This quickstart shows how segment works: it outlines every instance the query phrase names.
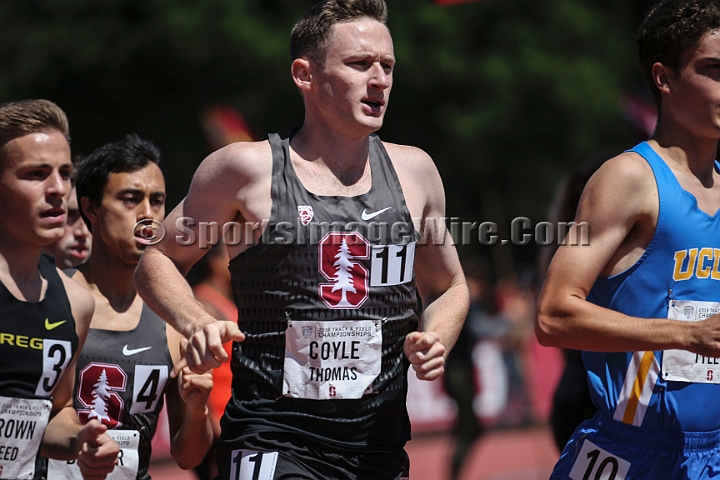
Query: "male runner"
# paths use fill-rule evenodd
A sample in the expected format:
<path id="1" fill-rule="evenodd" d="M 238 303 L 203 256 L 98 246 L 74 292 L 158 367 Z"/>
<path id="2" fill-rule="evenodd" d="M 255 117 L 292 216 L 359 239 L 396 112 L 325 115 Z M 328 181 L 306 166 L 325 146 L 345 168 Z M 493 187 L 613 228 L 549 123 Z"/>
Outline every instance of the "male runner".
<path id="1" fill-rule="evenodd" d="M 91 250 L 91 234 L 80 214 L 77 198 L 76 191 L 74 184 L 77 170 L 74 169 L 71 178 L 71 184 L 72 188 L 67 201 L 67 219 L 63 236 L 60 240 L 44 247 L 43 251 L 53 256 L 57 267 L 61 269 L 73 268 L 85 262 L 89 258 Z M 79 167 L 79 164 L 74 163 L 75 168 Z"/>
<path id="2" fill-rule="evenodd" d="M 695 479 L 716 478 L 720 473 L 720 361 L 720 287 L 720 175 L 716 158 L 720 127 L 720 6 L 719 0 L 663 0 L 652 8 L 638 31 L 639 58 L 645 78 L 656 99 L 660 115 L 652 139 L 604 163 L 586 185 L 575 220 L 591 224 L 590 247 L 560 247 L 552 261 L 538 305 L 536 332 L 542 344 L 582 350 L 593 400 L 599 411 L 594 418 L 580 425 L 564 449 L 552 475 L 552 479 Z"/>
<path id="3" fill-rule="evenodd" d="M 68 123 L 64 112 L 54 103 L 44 100 L 30 100 L 0 105 L 0 266 L 0 428 L 2 432 L 0 443 L 0 477 L 11 479 L 35 478 L 38 451 L 49 457 L 76 460 L 87 479 L 102 479 L 113 468 L 119 451 L 118 446 L 105 432 L 106 427 L 95 421 L 82 426 L 72 405 L 73 371 L 88 330 L 95 303 L 87 291 L 58 271 L 50 259 L 42 255 L 42 247 L 56 241 L 62 236 L 67 214 L 67 196 L 70 190 L 71 170 Z"/>
<path id="4" fill-rule="evenodd" d="M 134 236 L 140 226 L 159 224 L 165 213 L 165 182 L 159 166 L 162 154 L 155 145 L 132 134 L 123 140 L 105 145 L 88 156 L 79 170 L 76 185 L 83 216 L 90 226 L 93 236 L 93 255 L 71 277 L 92 292 L 96 306 L 87 340 L 77 366 L 74 402 L 82 423 L 94 418 L 102 422 L 122 447 L 122 457 L 111 478 L 149 479 L 148 470 L 151 453 L 151 444 L 166 393 L 172 456 L 182 468 L 192 468 L 202 461 L 213 439 L 206 403 L 212 384 L 212 374 L 197 375 L 184 368 L 176 379 L 168 379 L 174 363 L 180 360 L 180 344 L 184 338 L 150 310 L 136 293 L 133 280 L 134 270 L 146 245 Z M 49 461 L 47 480 L 77 478 L 79 473 L 74 466 L 65 462 Z"/>
<path id="5" fill-rule="evenodd" d="M 280 479 L 398 479 L 408 477 L 409 463 L 403 448 L 411 433 L 406 407 L 407 369 L 411 364 L 420 379 L 435 380 L 443 373 L 445 358 L 457 338 L 468 307 L 468 292 L 454 247 L 445 235 L 443 185 L 430 156 L 416 148 L 382 142 L 373 132 L 381 128 L 392 85 L 395 61 L 392 38 L 386 25 L 387 8 L 383 0 L 326 0 L 312 7 L 295 26 L 291 36 L 292 78 L 305 104 L 305 120 L 300 129 L 271 135 L 267 142 L 233 144 L 210 155 L 198 168 L 186 199 L 165 220 L 166 240 L 145 252 L 136 274 L 138 289 L 150 306 L 191 340 L 185 357 L 193 370 L 214 368 L 227 358 L 221 342 L 236 339 L 233 351 L 233 394 L 223 418 L 218 461 L 221 478 L 237 478 Z M 219 222 L 225 233 L 241 334 L 233 323 L 216 321 L 194 301 L 182 276 L 205 252 L 191 240 L 204 241 L 212 228 L 207 222 Z M 424 309 L 419 319 L 416 291 L 421 295 Z"/>

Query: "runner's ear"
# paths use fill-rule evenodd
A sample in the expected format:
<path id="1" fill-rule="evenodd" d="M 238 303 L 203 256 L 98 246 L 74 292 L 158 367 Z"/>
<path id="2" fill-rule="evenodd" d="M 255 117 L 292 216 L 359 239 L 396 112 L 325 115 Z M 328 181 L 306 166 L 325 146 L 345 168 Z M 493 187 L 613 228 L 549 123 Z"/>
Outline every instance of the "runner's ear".
<path id="1" fill-rule="evenodd" d="M 95 206 L 88 196 L 81 199 L 81 207 L 84 214 L 89 219 L 91 223 L 98 223 L 98 217 Z"/>
<path id="2" fill-rule="evenodd" d="M 292 63 L 291 68 L 291 72 L 294 83 L 301 91 L 309 89 L 311 85 L 312 79 L 311 62 L 305 58 L 297 58 Z"/>

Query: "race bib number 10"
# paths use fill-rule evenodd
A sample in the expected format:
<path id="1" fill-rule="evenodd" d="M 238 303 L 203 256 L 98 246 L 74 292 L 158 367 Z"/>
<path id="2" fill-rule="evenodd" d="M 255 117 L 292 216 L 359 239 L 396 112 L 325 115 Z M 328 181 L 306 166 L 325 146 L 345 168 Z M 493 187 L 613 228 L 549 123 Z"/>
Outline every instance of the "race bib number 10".
<path id="1" fill-rule="evenodd" d="M 631 465 L 630 462 L 615 456 L 609 452 L 599 447 L 586 439 L 569 475 L 570 479 L 575 480 L 625 480 Z"/>

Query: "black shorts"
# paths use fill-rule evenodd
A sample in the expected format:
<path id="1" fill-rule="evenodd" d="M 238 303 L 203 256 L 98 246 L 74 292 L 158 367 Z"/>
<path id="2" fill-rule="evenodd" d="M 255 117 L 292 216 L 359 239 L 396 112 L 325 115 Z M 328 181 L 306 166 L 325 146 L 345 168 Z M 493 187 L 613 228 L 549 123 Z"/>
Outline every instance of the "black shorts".
<path id="1" fill-rule="evenodd" d="M 248 437 L 232 444 L 219 444 L 217 448 L 219 480 L 237 480 L 246 478 L 256 480 L 401 480 L 409 478 L 409 459 L 403 448 L 396 451 L 363 451 L 351 452 L 341 449 L 329 449 L 316 444 L 309 446 L 306 441 L 302 446 L 297 439 L 290 441 L 282 434 L 265 432 Z"/>

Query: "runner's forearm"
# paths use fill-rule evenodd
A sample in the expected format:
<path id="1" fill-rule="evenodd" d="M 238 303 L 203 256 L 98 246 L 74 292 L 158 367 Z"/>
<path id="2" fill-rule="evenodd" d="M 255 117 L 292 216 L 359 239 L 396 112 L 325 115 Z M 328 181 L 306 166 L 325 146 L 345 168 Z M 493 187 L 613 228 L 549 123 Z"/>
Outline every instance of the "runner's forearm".
<path id="1" fill-rule="evenodd" d="M 186 409 L 183 419 L 182 425 L 172 440 L 171 445 L 171 454 L 181 468 L 188 469 L 195 467 L 201 463 L 212 444 L 214 436 L 212 424 L 210 420 L 208 408 L 206 407 L 204 412 L 193 412 L 189 409 Z"/>
<path id="2" fill-rule="evenodd" d="M 58 412 L 49 422 L 42 440 L 41 447 L 41 454 L 46 457 L 61 460 L 73 460 L 77 458 L 78 450 L 77 435 L 83 427 L 77 416 L 77 412 L 71 407 L 65 407 Z"/>
<path id="3" fill-rule="evenodd" d="M 467 287 L 464 282 L 458 282 L 453 284 L 441 295 L 427 305 L 423 310 L 421 330 L 424 331 L 434 332 L 439 335 L 440 341 L 445 348 L 445 359 L 458 338 L 468 311 L 469 299 Z"/>
<path id="4" fill-rule="evenodd" d="M 135 284 L 137 291 L 149 307 L 178 331 L 188 338 L 199 327 L 212 322 L 213 318 L 209 316 L 200 303 L 196 301 L 190 287 L 173 261 L 158 250 L 150 249 L 143 255 L 135 273 Z"/>

